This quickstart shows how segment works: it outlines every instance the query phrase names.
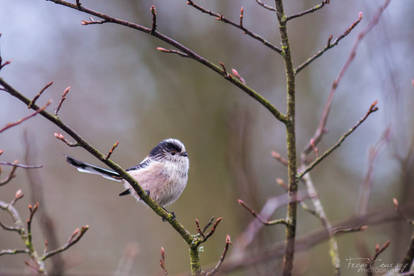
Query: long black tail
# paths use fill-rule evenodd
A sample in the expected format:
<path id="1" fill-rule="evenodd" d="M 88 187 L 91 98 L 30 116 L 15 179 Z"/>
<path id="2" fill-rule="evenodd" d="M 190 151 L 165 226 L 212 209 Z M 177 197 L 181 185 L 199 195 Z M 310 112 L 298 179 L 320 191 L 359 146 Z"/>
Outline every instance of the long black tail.
<path id="1" fill-rule="evenodd" d="M 66 156 L 66 161 L 78 169 L 77 170 L 81 172 L 95 174 L 100 175 L 103 177 L 111 180 L 120 182 L 121 180 L 118 173 L 115 172 L 107 169 L 103 168 L 90 164 L 77 160 L 69 156 Z"/>

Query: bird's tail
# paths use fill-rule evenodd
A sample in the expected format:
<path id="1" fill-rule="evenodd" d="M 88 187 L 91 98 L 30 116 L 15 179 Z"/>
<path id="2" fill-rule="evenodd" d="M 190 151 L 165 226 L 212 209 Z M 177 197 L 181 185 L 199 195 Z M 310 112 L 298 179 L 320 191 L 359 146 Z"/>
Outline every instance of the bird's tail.
<path id="1" fill-rule="evenodd" d="M 69 156 L 66 156 L 66 161 L 75 167 L 76 167 L 78 171 L 86 173 L 88 173 L 100 175 L 105 178 L 115 181 L 121 182 L 121 180 L 119 174 L 113 171 L 103 168 L 90 164 L 77 160 Z"/>

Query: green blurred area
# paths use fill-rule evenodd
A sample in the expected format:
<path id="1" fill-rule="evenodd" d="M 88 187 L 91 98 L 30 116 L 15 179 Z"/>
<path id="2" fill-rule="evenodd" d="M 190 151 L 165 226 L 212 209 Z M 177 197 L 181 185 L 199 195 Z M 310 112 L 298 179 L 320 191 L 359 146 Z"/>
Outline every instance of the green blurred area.
<path id="1" fill-rule="evenodd" d="M 184 142 L 190 156 L 190 173 L 188 186 L 180 199 L 170 207 L 187 229 L 195 232 L 195 217 L 205 224 L 211 216 L 224 218 L 217 231 L 205 245 L 201 258 L 203 266 L 215 263 L 222 253 L 226 234 L 230 234 L 234 243 L 253 218 L 236 203 L 239 197 L 258 211 L 270 197 L 286 193 L 275 181 L 276 176 L 286 180 L 286 169 L 271 157 L 272 149 L 286 155 L 284 128 L 268 111 L 222 77 L 192 60 L 156 51 L 156 47 L 172 48 L 147 35 L 113 24 L 81 26 L 80 22 L 90 16 L 44 1 L 3 1 L 0 9 L 7 12 L 0 18 L 1 56 L 13 62 L 0 75 L 28 96 L 34 96 L 48 81 L 55 83 L 38 102 L 44 104 L 50 97 L 56 105 L 63 90 L 71 85 L 71 91 L 61 110 L 61 118 L 89 142 L 103 152 L 108 151 L 117 139 L 120 143 L 111 158 L 126 168 L 140 162 L 153 146 L 164 138 L 175 137 Z M 379 139 L 387 127 L 391 127 L 391 140 L 376 161 L 369 210 L 392 206 L 392 198 L 397 197 L 404 203 L 412 202 L 413 191 L 411 179 L 412 165 L 402 169 L 395 156 L 405 156 L 409 149 L 413 127 L 412 115 L 413 29 L 413 3 L 406 1 L 393 1 L 378 25 L 363 41 L 354 62 L 339 86 L 328 123 L 328 131 L 319 147 L 321 151 L 329 147 L 365 113 L 373 101 L 378 99 L 380 109 L 332 155 L 313 171 L 312 177 L 331 222 L 342 221 L 355 213 L 359 189 L 368 168 L 368 151 Z M 136 251 L 130 275 L 159 275 L 160 246 L 166 250 L 169 275 L 189 271 L 187 246 L 168 224 L 131 198 L 118 198 L 122 187 L 93 175 L 79 174 L 64 161 L 64 153 L 91 163 L 97 162 L 82 149 L 67 147 L 52 136 L 58 129 L 38 116 L 27 122 L 0 135 L 0 149 L 5 151 L 0 159 L 10 161 L 24 159 L 23 129 L 27 130 L 31 147 L 36 151 L 34 162 L 45 166 L 40 171 L 45 206 L 54 220 L 59 239 L 63 244 L 76 227 L 87 224 L 91 229 L 78 244 L 63 254 L 68 275 L 113 275 L 126 255 Z M 159 30 L 198 52 L 214 63 L 223 62 L 229 70 L 235 68 L 249 85 L 266 97 L 281 111 L 285 111 L 284 71 L 281 57 L 242 32 L 199 12 L 180 1 L 85 1 L 84 6 L 147 26 L 151 24 L 150 5 L 157 5 Z M 338 37 L 363 12 L 365 17 L 360 26 L 337 46 L 300 73 L 297 79 L 297 144 L 299 153 L 308 142 L 317 125 L 331 85 L 347 58 L 358 33 L 367 25 L 381 3 L 374 1 L 332 1 L 329 5 L 316 13 L 290 22 L 289 31 L 295 64 L 299 64 L 325 45 L 330 34 Z M 346 258 L 359 256 L 358 242 L 364 241 L 372 253 L 376 244 L 391 240 L 391 246 L 382 256 L 383 263 L 397 263 L 405 252 L 411 229 L 405 224 L 385 224 L 370 228 L 364 233 L 348 234 L 338 239 L 344 275 L 355 275 L 354 271 L 346 269 Z M 245 25 L 278 45 L 279 37 L 276 16 L 251 1 L 203 1 L 198 3 L 238 22 L 240 6 L 245 10 Z M 326 275 L 332 273 L 327 242 L 325 242 L 307 251 L 297 254 L 295 275 Z M 25 170 L 18 170 L 16 179 L 1 189 L 1 200 L 10 200 L 18 188 L 27 196 L 18 206 L 24 218 L 27 214 L 26 205 L 31 203 Z M 27 107 L 0 92 L 0 126 L 27 114 Z M 281 225 L 261 230 L 248 250 L 259 252 L 284 239 Z M 1 256 L 0 275 L 29 272 L 24 266 L 25 256 Z M 268 275 L 281 270 L 281 260 L 275 260 L 230 275 Z M 323 228 L 318 220 L 299 209 L 298 236 Z M 21 240 L 12 233 L 1 231 L 0 248 L 20 248 Z M 289 14 L 311 7 L 311 2 L 285 1 Z M 33 239 L 41 252 L 44 238 L 36 220 Z M 285 208 L 279 208 L 272 217 L 285 217 Z M 10 222 L 6 215 L 0 214 L 0 220 Z"/>

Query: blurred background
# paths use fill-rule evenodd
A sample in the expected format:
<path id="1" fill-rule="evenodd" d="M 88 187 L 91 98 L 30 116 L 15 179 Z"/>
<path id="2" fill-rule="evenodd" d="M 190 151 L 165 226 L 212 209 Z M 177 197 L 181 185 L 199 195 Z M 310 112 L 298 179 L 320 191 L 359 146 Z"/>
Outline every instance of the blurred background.
<path id="1" fill-rule="evenodd" d="M 175 136 L 186 144 L 191 163 L 188 186 L 180 199 L 170 207 L 188 230 L 195 232 L 194 218 L 206 223 L 211 216 L 224 218 L 216 233 L 204 246 L 201 260 L 204 267 L 214 264 L 222 253 L 226 233 L 231 235 L 234 249 L 238 247 L 237 240 L 252 220 L 252 216 L 237 204 L 239 197 L 259 211 L 268 198 L 286 193 L 275 181 L 276 177 L 287 180 L 286 169 L 271 157 L 271 151 L 275 150 L 286 156 L 284 127 L 264 108 L 226 80 L 192 60 L 155 51 L 156 47 L 172 48 L 149 36 L 115 24 L 81 26 L 81 20 L 88 20 L 88 15 L 41 0 L 2 1 L 0 7 L 1 57 L 13 62 L 1 71 L 0 76 L 31 98 L 50 80 L 55 84 L 45 92 L 37 103 L 43 104 L 49 99 L 53 99 L 53 110 L 65 88 L 71 85 L 71 90 L 60 112 L 61 118 L 89 142 L 106 153 L 117 139 L 120 143 L 111 158 L 125 168 L 135 165 L 162 139 Z M 64 153 L 91 163 L 98 162 L 80 148 L 70 148 L 54 138 L 53 133 L 61 130 L 38 116 L 0 135 L 1 160 L 42 164 L 45 168 L 30 172 L 18 169 L 16 178 L 1 189 L 1 200 L 10 201 L 18 188 L 22 189 L 26 197 L 17 205 L 23 217 L 28 215 L 26 205 L 42 197 L 40 204 L 52 219 L 58 245 L 63 244 L 76 227 L 87 224 L 91 228 L 80 242 L 61 255 L 66 275 L 159 275 L 160 246 L 166 250 L 169 275 L 190 271 L 187 246 L 175 231 L 148 208 L 138 205 L 133 198 L 117 197 L 122 190 L 118 184 L 93 175 L 79 174 L 65 162 Z M 324 138 L 318 149 L 324 151 L 365 114 L 372 102 L 378 100 L 379 111 L 371 116 L 340 148 L 313 171 L 313 180 L 331 223 L 341 222 L 356 213 L 359 190 L 369 170 L 368 153 L 389 127 L 391 137 L 380 149 L 373 165 L 371 195 L 367 211 L 392 210 L 392 197 L 398 198 L 401 204 L 409 203 L 413 196 L 411 143 L 413 132 L 413 80 L 414 4 L 408 0 L 393 0 L 378 24 L 362 42 L 355 59 L 338 87 Z M 280 56 L 236 29 L 199 12 L 182 1 L 133 1 L 83 0 L 83 6 L 147 26 L 151 25 L 150 6 L 157 5 L 158 30 L 172 37 L 215 63 L 222 62 L 230 69 L 235 68 L 251 87 L 259 91 L 284 113 L 285 101 L 283 61 Z M 322 10 L 290 22 L 289 29 L 294 62 L 298 65 L 325 45 L 329 35 L 340 36 L 363 11 L 364 18 L 356 30 L 297 76 L 297 148 L 300 153 L 315 131 L 332 83 L 347 59 L 359 32 L 366 27 L 383 1 L 354 1 L 333 1 Z M 397 264 L 404 255 L 412 229 L 404 221 L 375 225 L 362 233 L 348 234 L 337 238 L 344 275 L 355 275 L 355 271 L 346 268 L 346 259 L 361 256 L 361 243 L 373 254 L 376 244 L 391 240 L 391 245 L 381 257 L 384 264 Z M 244 25 L 279 46 L 279 37 L 276 16 L 253 1 L 213 1 L 197 0 L 198 4 L 218 12 L 237 22 L 241 5 L 245 11 Z M 295 256 L 295 275 L 326 275 L 332 272 L 327 241 Z M 283 226 L 275 226 L 261 230 L 244 252 L 257 254 L 284 239 Z M 0 127 L 29 114 L 26 106 L 4 93 L 0 93 Z M 31 271 L 24 265 L 25 255 L 0 257 L 0 275 L 20 275 Z M 229 273 L 229 275 L 268 275 L 281 270 L 281 258 Z M 298 237 L 322 228 L 319 220 L 299 208 Z M 34 239 L 40 253 L 51 224 L 34 219 Z M 0 249 L 22 247 L 22 241 L 13 233 L 0 230 Z M 309 8 L 318 2 L 284 1 L 288 15 Z M 272 218 L 285 217 L 285 207 L 277 210 Z M 7 216 L 1 212 L 0 221 L 11 222 Z M 238 253 L 230 251 L 229 262 Z M 3 167 L 3 178 L 10 168 Z"/>

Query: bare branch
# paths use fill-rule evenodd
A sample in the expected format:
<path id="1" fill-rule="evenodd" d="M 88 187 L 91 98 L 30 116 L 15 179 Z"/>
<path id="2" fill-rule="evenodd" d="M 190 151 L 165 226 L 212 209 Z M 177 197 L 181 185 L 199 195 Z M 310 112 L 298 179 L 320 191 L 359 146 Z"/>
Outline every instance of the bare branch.
<path id="1" fill-rule="evenodd" d="M 222 254 L 218 262 L 214 268 L 208 272 L 205 273 L 206 276 L 211 276 L 218 272 L 222 264 L 223 263 L 226 256 L 229 248 L 231 244 L 231 240 L 230 235 L 227 235 L 226 238 L 225 246 Z"/>
<path id="2" fill-rule="evenodd" d="M 54 135 L 56 139 L 60 140 L 66 144 L 67 146 L 72 147 L 77 147 L 82 146 L 78 143 L 71 143 L 68 141 L 67 141 L 63 135 L 63 134 L 55 132 Z"/>
<path id="3" fill-rule="evenodd" d="M 209 15 L 214 17 L 219 21 L 230 25 L 241 30 L 247 35 L 259 41 L 269 48 L 276 52 L 280 54 L 282 53 L 281 49 L 280 49 L 259 35 L 251 31 L 243 26 L 242 22 L 243 18 L 242 13 L 240 16 L 240 20 L 239 24 L 230 20 L 226 18 L 222 15 L 218 13 L 208 10 L 201 6 L 196 4 L 191 0 L 187 0 L 187 5 L 189 5 L 193 7 L 201 12 Z"/>
<path id="4" fill-rule="evenodd" d="M 16 126 L 31 118 L 35 116 L 39 113 L 43 111 L 51 104 L 51 100 L 50 100 L 42 107 L 37 109 L 36 111 L 29 115 L 25 117 L 24 117 L 17 121 L 12 123 L 9 123 L 1 129 L 0 128 L 0 133 L 8 129 Z"/>
<path id="5" fill-rule="evenodd" d="M 29 254 L 29 250 L 27 249 L 6 249 L 4 250 L 0 250 L 0 256 L 5 255 L 12 255 L 26 253 L 24 254 Z"/>
<path id="6" fill-rule="evenodd" d="M 264 8 L 271 11 L 276 11 L 276 10 L 275 8 L 271 6 L 266 4 L 260 0 L 256 0 L 257 4 L 258 4 Z"/>
<path id="7" fill-rule="evenodd" d="M 205 238 L 204 232 L 201 230 L 200 226 L 199 221 L 196 217 L 195 221 L 196 227 L 197 232 L 203 237 L 204 240 Z"/>
<path id="8" fill-rule="evenodd" d="M 332 42 L 332 36 L 333 35 L 329 36 L 326 46 L 323 49 L 319 50 L 316 54 L 309 58 L 304 62 L 295 68 L 295 74 L 297 74 L 301 71 L 307 66 L 315 60 L 321 56 L 327 51 L 332 48 L 338 45 L 339 42 L 344 38 L 359 24 L 362 19 L 362 13 L 360 13 L 358 19 L 349 26 L 345 31 L 345 32 L 338 37 Z"/>
<path id="9" fill-rule="evenodd" d="M 157 24 L 157 20 L 156 22 L 157 18 L 157 13 L 156 9 L 154 5 L 152 5 L 150 9 L 152 16 L 152 23 L 151 34 L 154 34 L 155 30 L 156 32 Z"/>
<path id="10" fill-rule="evenodd" d="M 164 275 L 167 276 L 168 274 L 168 272 L 166 268 L 166 259 L 164 246 L 163 248 L 162 246 L 160 251 L 161 253 L 160 266 L 162 270 Z"/>
<path id="11" fill-rule="evenodd" d="M 81 229 L 77 228 L 72 234 L 69 238 L 67 242 L 61 247 L 57 249 L 50 251 L 46 252 L 41 258 L 42 261 L 46 260 L 46 259 L 64 251 L 68 249 L 79 241 L 87 231 L 89 228 L 88 224 L 84 226 L 82 226 Z"/>
<path id="12" fill-rule="evenodd" d="M 176 54 L 183 57 L 188 57 L 190 56 L 180 51 L 172 49 L 167 49 L 160 47 L 158 47 L 155 49 L 161 52 L 166 53 Z"/>
<path id="13" fill-rule="evenodd" d="M 43 168 L 43 165 L 31 165 L 15 163 L 18 161 L 16 159 L 16 161 L 12 163 L 10 162 L 0 162 L 0 165 L 3 166 L 10 166 L 22 168 L 27 169 L 34 169 Z"/>
<path id="14" fill-rule="evenodd" d="M 206 232 L 204 239 L 200 242 L 202 243 L 206 242 L 214 233 L 218 225 L 222 220 L 222 217 L 218 217 L 212 226 L 211 230 L 207 233 Z"/>
<path id="15" fill-rule="evenodd" d="M 392 128 L 388 127 L 381 136 L 379 140 L 375 145 L 371 147 L 369 151 L 368 164 L 368 169 L 364 179 L 360 186 L 358 202 L 356 210 L 358 212 L 361 214 L 365 214 L 367 212 L 369 199 L 371 194 L 372 186 L 372 176 L 374 168 L 374 164 L 381 150 L 390 140 L 390 132 Z"/>
<path id="16" fill-rule="evenodd" d="M 281 156 L 278 152 L 274 151 L 271 152 L 272 157 L 278 161 L 283 165 L 287 167 L 288 165 L 288 160 Z"/>
<path id="17" fill-rule="evenodd" d="M 38 209 L 39 205 L 39 202 L 36 202 L 34 206 L 30 205 L 29 204 L 28 208 L 30 212 L 29 218 L 27 221 L 27 237 L 29 246 L 32 247 L 32 236 L 31 227 L 33 219 L 33 218 L 35 214 Z M 32 249 L 31 251 L 33 251 Z"/>
<path id="18" fill-rule="evenodd" d="M 300 180 L 304 175 L 310 171 L 323 160 L 342 144 L 346 138 L 350 135 L 368 118 L 370 114 L 377 111 L 378 109 L 377 105 L 377 101 L 375 101 L 370 107 L 367 113 L 350 129 L 342 136 L 339 139 L 334 145 L 317 158 L 307 167 L 297 175 L 297 179 Z"/>
<path id="19" fill-rule="evenodd" d="M 17 160 L 11 165 L 13 166 L 7 177 L 3 180 L 0 181 L 0 186 L 6 185 L 8 183 L 15 177 L 15 172 L 17 168 L 16 163 L 17 165 Z"/>
<path id="20" fill-rule="evenodd" d="M 271 221 L 263 219 L 258 213 L 246 205 L 243 200 L 242 202 L 239 198 L 238 203 L 242 206 L 248 211 L 263 224 L 266 225 L 272 225 L 281 224 L 288 225 L 288 223 L 285 219 L 281 219 L 271 220 Z"/>
<path id="21" fill-rule="evenodd" d="M 81 25 L 85 25 L 85 26 L 87 25 L 102 24 L 109 22 L 108 20 L 95 20 L 94 18 L 90 17 L 89 20 L 83 20 L 81 21 Z"/>
<path id="22" fill-rule="evenodd" d="M 380 254 L 386 250 L 390 244 L 390 241 L 387 241 L 381 246 L 380 247 L 378 243 L 376 246 L 375 252 L 374 256 L 373 256 L 369 258 L 367 274 L 368 276 L 372 276 L 373 274 L 373 265 L 374 265 L 376 260 Z"/>
<path id="23" fill-rule="evenodd" d="M 45 90 L 47 90 L 52 84 L 53 86 L 53 81 L 52 81 L 48 83 L 36 94 L 36 95 L 31 101 L 28 105 L 29 110 L 33 105 L 34 104 L 35 104 L 38 99 L 42 94 Z"/>
<path id="24" fill-rule="evenodd" d="M 114 150 L 118 147 L 119 143 L 119 141 L 116 141 L 113 145 L 109 152 L 107 154 L 105 158 L 107 160 L 110 158 Z"/>
<path id="25" fill-rule="evenodd" d="M 319 4 L 307 10 L 291 15 L 287 17 L 287 21 L 291 20 L 292 19 L 306 15 L 314 12 L 318 10 L 323 8 L 325 5 L 330 3 L 330 0 L 324 0 Z"/>
<path id="26" fill-rule="evenodd" d="M 69 85 L 64 91 L 62 94 L 61 98 L 55 111 L 55 115 L 58 116 L 58 114 L 64 101 L 65 101 L 66 97 L 69 92 L 71 88 Z"/>

